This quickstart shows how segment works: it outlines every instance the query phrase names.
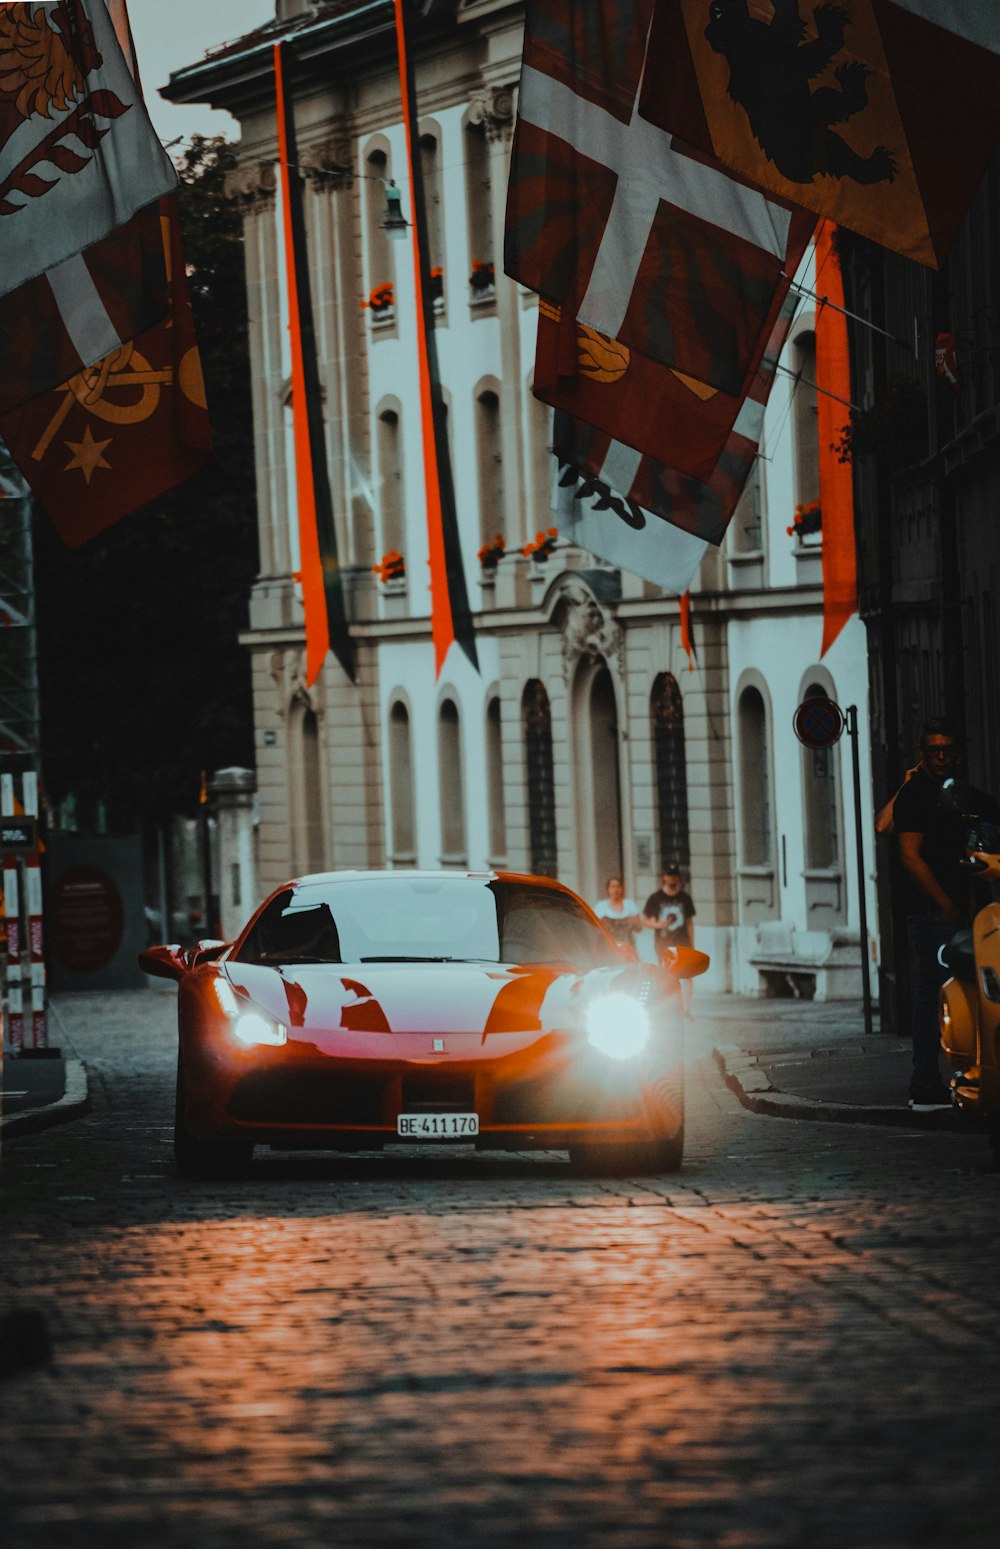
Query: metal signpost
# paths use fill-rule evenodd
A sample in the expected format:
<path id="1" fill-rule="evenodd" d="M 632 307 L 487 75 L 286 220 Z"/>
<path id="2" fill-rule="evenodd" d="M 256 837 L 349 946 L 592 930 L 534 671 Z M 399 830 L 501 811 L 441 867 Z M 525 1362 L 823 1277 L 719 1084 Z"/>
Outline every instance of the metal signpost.
<path id="1" fill-rule="evenodd" d="M 873 1016 L 871 995 L 863 837 L 858 726 L 857 707 L 851 704 L 844 713 L 834 701 L 817 695 L 805 700 L 798 706 L 793 717 L 793 729 L 798 740 L 812 750 L 828 749 L 838 742 L 846 726 L 851 741 L 861 957 L 864 1028 L 866 1037 L 873 1032 Z"/>

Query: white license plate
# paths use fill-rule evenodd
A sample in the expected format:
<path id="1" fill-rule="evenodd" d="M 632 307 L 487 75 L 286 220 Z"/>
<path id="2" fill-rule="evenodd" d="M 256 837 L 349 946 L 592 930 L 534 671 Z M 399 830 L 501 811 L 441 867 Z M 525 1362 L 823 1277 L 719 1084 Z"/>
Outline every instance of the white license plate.
<path id="1" fill-rule="evenodd" d="M 418 1140 L 468 1138 L 479 1135 L 479 1119 L 477 1113 L 445 1113 L 441 1114 L 398 1114 L 397 1119 L 397 1136 Z"/>

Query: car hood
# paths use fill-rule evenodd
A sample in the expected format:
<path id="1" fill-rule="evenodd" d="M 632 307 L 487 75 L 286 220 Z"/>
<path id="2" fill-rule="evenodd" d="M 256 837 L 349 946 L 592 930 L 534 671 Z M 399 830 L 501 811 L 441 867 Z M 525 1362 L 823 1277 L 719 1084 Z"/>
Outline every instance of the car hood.
<path id="1" fill-rule="evenodd" d="M 614 966 L 581 974 L 557 968 L 465 963 L 305 965 L 280 969 L 230 961 L 220 967 L 235 987 L 276 1020 L 304 1036 L 341 1030 L 364 1033 L 491 1033 L 543 1032 L 572 1024 L 579 1018 L 581 1002 L 622 978 L 622 970 Z"/>

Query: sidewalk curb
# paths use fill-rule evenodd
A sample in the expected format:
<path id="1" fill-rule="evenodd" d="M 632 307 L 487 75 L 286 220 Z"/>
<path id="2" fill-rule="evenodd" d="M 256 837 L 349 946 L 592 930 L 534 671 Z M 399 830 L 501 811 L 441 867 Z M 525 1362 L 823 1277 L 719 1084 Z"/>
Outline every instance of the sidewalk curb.
<path id="1" fill-rule="evenodd" d="M 42 1130 L 74 1119 L 89 1111 L 91 1103 L 86 1069 L 82 1061 L 69 1057 L 65 1062 L 65 1088 L 63 1097 L 53 1103 L 0 1118 L 0 1139 L 4 1144 L 9 1139 Z"/>
<path id="2" fill-rule="evenodd" d="M 713 1048 L 712 1055 L 725 1083 L 744 1107 L 753 1112 L 776 1117 L 839 1123 L 858 1123 L 909 1128 L 919 1130 L 942 1130 L 969 1133 L 971 1129 L 968 1116 L 955 1111 L 915 1114 L 906 1106 L 883 1106 L 840 1103 L 789 1095 L 772 1086 L 764 1069 L 755 1057 L 738 1046 Z"/>

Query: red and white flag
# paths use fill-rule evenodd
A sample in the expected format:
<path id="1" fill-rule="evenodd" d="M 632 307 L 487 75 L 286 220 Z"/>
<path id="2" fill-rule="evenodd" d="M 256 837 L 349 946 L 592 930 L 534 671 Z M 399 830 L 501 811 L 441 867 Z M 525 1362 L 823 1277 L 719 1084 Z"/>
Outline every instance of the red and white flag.
<path id="1" fill-rule="evenodd" d="M 141 209 L 176 187 L 177 175 L 153 128 L 103 0 L 58 0 L 57 4 L 0 3 L 0 296 L 90 247 Z"/>
<path id="2" fill-rule="evenodd" d="M 170 311 L 162 321 L 56 388 L 0 418 L 0 436 L 66 545 L 75 548 L 198 471 L 211 456 L 212 440 L 179 230 L 176 197 L 161 200 L 156 217 L 170 285 Z"/>
<path id="3" fill-rule="evenodd" d="M 150 202 L 84 250 L 73 253 L 0 296 L 0 357 L 6 362 L 0 385 L 0 413 L 5 413 L 58 386 L 158 323 L 167 313 L 169 297 L 158 206 Z M 75 60 L 74 49 L 91 57 L 81 13 L 63 5 L 46 8 L 48 20 L 36 5 L 0 5 L 0 133 L 12 123 L 22 139 Z M 9 192 L 7 218 L 0 216 L 0 253 L 4 255 L 3 277 L 8 253 L 28 239 L 34 209 L 50 218 L 53 184 L 47 179 L 44 158 L 30 175 L 26 188 L 39 205 L 30 205 L 22 177 L 20 197 Z M 82 175 L 90 166 L 85 155 L 91 139 L 96 138 L 95 155 L 104 157 L 104 136 L 94 116 L 85 114 L 46 149 L 53 159 L 52 172 L 63 171 L 70 180 L 62 192 L 83 193 Z M 137 81 L 137 71 L 125 0 L 104 0 L 114 31 L 109 41 L 102 21 L 104 44 L 111 57 L 119 50 L 130 79 Z M 98 85 L 84 101 L 110 107 L 108 90 Z M 17 123 L 17 115 L 31 108 L 35 111 Z M 176 181 L 172 169 L 165 174 L 168 184 Z M 165 157 L 153 151 L 161 171 Z M 29 228 L 18 219 L 28 210 Z M 77 226 L 70 227 L 73 244 L 77 241 Z M 25 95 L 29 79 L 34 93 Z"/>
<path id="4" fill-rule="evenodd" d="M 688 590 L 710 545 L 704 540 L 662 519 L 598 480 L 589 477 L 567 463 L 560 463 L 553 507 L 556 527 L 563 537 L 601 559 L 625 569 L 680 597 Z"/>
<path id="5" fill-rule="evenodd" d="M 782 350 L 795 313 L 798 300 L 789 292 L 774 325 L 760 367 L 713 465 L 705 478 L 693 477 L 677 465 L 684 460 L 679 436 L 672 433 L 669 418 L 665 420 L 657 454 L 643 451 L 576 417 L 557 411 L 554 421 L 553 449 L 561 461 L 612 489 L 639 508 L 711 544 L 719 545 L 754 467 L 763 428 L 764 412 Z"/>
<path id="6" fill-rule="evenodd" d="M 158 205 L 138 211 L 126 224 L 81 253 L 0 298 L 0 357 L 5 363 L 0 378 L 0 414 L 6 413 L 56 387 L 156 324 L 167 314 L 169 295 Z"/>
<path id="7" fill-rule="evenodd" d="M 935 267 L 941 263 L 985 172 L 1000 135 L 1000 7 L 992 0 L 854 0 L 847 4 L 817 4 L 809 0 L 657 0 L 639 109 L 649 121 L 695 145 L 762 189 L 799 204 L 906 256 Z"/>
<path id="8" fill-rule="evenodd" d="M 529 3 L 507 211 L 504 264 L 509 274 L 592 329 L 707 386 L 740 398 L 769 337 L 775 293 L 794 271 L 814 223 L 783 200 L 766 197 L 650 121 L 639 104 L 654 0 L 533 0 Z"/>
<path id="9" fill-rule="evenodd" d="M 794 308 L 786 285 L 775 296 L 772 330 L 767 349 L 740 396 L 724 393 L 675 371 L 579 323 L 544 300 L 540 300 L 533 391 L 538 398 L 631 449 L 701 482 L 711 478 L 734 432 L 755 444 L 759 440 L 769 391 Z"/>

